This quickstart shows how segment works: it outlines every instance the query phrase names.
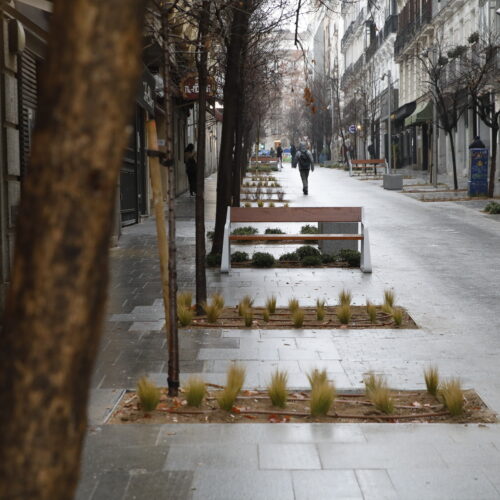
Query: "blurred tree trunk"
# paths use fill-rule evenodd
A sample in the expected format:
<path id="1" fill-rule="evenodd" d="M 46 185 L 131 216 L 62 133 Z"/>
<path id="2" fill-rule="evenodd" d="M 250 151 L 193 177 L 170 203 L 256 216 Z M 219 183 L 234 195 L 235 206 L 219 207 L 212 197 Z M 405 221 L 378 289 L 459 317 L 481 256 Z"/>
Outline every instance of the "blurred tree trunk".
<path id="1" fill-rule="evenodd" d="M 82 444 L 86 428 L 86 411 L 90 379 L 104 318 L 108 279 L 108 252 L 117 179 L 124 149 L 128 139 L 127 125 L 130 121 L 139 73 L 144 4 L 141 0 L 55 0 L 48 54 L 42 78 L 40 103 L 33 143 L 30 172 L 25 182 L 17 225 L 18 229 L 11 284 L 7 299 L 0 354 L 0 392 L 2 403 L 0 414 L 0 498 L 59 500 L 72 498 L 77 484 Z"/>
<path id="2" fill-rule="evenodd" d="M 199 50 L 197 64 L 199 84 L 199 110 L 198 127 L 196 204 L 196 218 L 195 222 L 196 228 L 196 296 L 197 314 L 203 314 L 202 304 L 207 298 L 206 269 L 205 256 L 206 258 L 205 231 L 204 192 L 205 178 L 206 148 L 206 120 L 207 98 L 208 71 L 207 67 L 208 63 L 208 36 L 210 17 L 210 0 L 204 0 L 202 3 L 199 21 Z"/>
<path id="3" fill-rule="evenodd" d="M 217 186 L 217 194 L 216 217 L 214 236 L 212 248 L 212 254 L 222 254 L 223 237 L 227 208 L 231 203 L 233 169 L 233 151 L 235 143 L 235 134 L 236 122 L 239 118 L 237 113 L 238 105 L 238 89 L 240 84 L 241 68 L 241 61 L 245 34 L 248 29 L 250 16 L 249 7 L 251 0 L 235 1 L 232 8 L 233 14 L 229 46 L 228 47 L 224 91 L 224 109 Z"/>

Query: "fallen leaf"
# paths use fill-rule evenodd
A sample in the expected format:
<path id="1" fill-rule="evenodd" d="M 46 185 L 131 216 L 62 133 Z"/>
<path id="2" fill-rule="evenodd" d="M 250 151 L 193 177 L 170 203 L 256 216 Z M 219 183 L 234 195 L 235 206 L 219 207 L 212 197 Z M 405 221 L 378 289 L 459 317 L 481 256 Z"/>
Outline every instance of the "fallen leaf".
<path id="1" fill-rule="evenodd" d="M 244 415 L 244 419 L 245 418 L 253 420 L 257 419 L 257 417 L 253 415 Z"/>
<path id="2" fill-rule="evenodd" d="M 163 411 L 169 411 L 169 408 L 167 404 L 165 403 L 159 403 L 156 408 L 156 410 Z"/>
<path id="3" fill-rule="evenodd" d="M 285 423 L 290 421 L 290 417 L 286 416 L 283 416 L 274 414 L 270 414 L 268 417 L 268 421 L 271 423 Z"/>
<path id="4" fill-rule="evenodd" d="M 232 413 L 237 413 L 237 414 L 241 413 L 241 409 L 239 407 L 235 406 L 233 406 L 233 408 L 231 410 Z"/>
<path id="5" fill-rule="evenodd" d="M 254 396 L 259 394 L 258 391 L 247 390 L 243 391 L 243 393 L 245 396 Z"/>

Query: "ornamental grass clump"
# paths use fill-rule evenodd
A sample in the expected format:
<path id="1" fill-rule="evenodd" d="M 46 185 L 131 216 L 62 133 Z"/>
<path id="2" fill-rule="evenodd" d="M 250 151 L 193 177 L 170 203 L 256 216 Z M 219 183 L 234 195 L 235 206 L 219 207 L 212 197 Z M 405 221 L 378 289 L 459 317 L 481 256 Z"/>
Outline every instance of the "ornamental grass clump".
<path id="1" fill-rule="evenodd" d="M 373 372 L 369 372 L 364 378 L 363 380 L 365 387 L 365 391 L 368 396 L 370 392 L 372 392 L 385 385 L 385 378 L 381 375 L 377 375 Z"/>
<path id="2" fill-rule="evenodd" d="M 378 410 L 384 413 L 389 414 L 393 413 L 394 409 L 394 401 L 390 394 L 390 390 L 387 385 L 384 375 L 377 375 L 370 371 L 364 379 L 365 389 L 367 395 L 370 400 Z"/>
<path id="3" fill-rule="evenodd" d="M 338 306 L 336 309 L 336 313 L 337 317 L 342 325 L 348 325 L 350 322 L 352 317 L 352 313 L 350 305 L 346 304 L 344 305 Z"/>
<path id="4" fill-rule="evenodd" d="M 297 328 L 301 328 L 303 325 L 305 316 L 305 312 L 303 309 L 299 308 L 292 312 L 292 322 L 294 327 Z"/>
<path id="5" fill-rule="evenodd" d="M 393 290 L 387 289 L 384 292 L 384 305 L 391 307 L 389 308 L 393 308 L 395 303 L 395 293 Z"/>
<path id="6" fill-rule="evenodd" d="M 137 394 L 141 407 L 144 412 L 150 412 L 154 410 L 160 401 L 160 390 L 155 383 L 151 381 L 146 377 L 141 377 L 137 384 Z"/>
<path id="7" fill-rule="evenodd" d="M 199 407 L 202 402 L 206 392 L 206 386 L 204 381 L 200 377 L 196 376 L 191 376 L 188 380 L 184 388 L 187 405 L 193 407 Z"/>
<path id="8" fill-rule="evenodd" d="M 216 323 L 220 316 L 222 311 L 221 310 L 217 305 L 213 303 L 209 304 L 205 302 L 201 304 L 209 323 L 214 324 Z"/>
<path id="9" fill-rule="evenodd" d="M 186 307 L 184 304 L 178 304 L 177 307 L 177 314 L 178 320 L 181 325 L 181 326 L 185 327 L 190 325 L 193 319 L 194 315 L 194 311 L 190 308 Z"/>
<path id="10" fill-rule="evenodd" d="M 264 207 L 264 201 L 262 200 L 258 200 L 257 202 L 257 206 L 260 208 Z"/>
<path id="11" fill-rule="evenodd" d="M 369 301 L 367 301 L 366 306 L 366 310 L 371 324 L 375 324 L 377 320 L 377 309 L 375 305 Z"/>
<path id="12" fill-rule="evenodd" d="M 347 290 L 343 289 L 339 294 L 339 304 L 342 306 L 347 305 L 351 306 L 352 297 L 351 292 Z"/>
<path id="13" fill-rule="evenodd" d="M 268 387 L 268 393 L 272 403 L 275 407 L 285 408 L 287 404 L 288 391 L 287 390 L 288 373 L 285 371 L 281 371 L 278 369 L 271 375 L 271 381 Z"/>
<path id="14" fill-rule="evenodd" d="M 246 208 L 250 208 L 252 206 L 251 202 L 248 202 L 248 201 L 244 203 L 244 207 Z"/>
<path id="15" fill-rule="evenodd" d="M 252 326 L 253 318 L 253 309 L 249 307 L 243 310 L 243 317 L 244 323 L 246 327 L 250 327 Z"/>
<path id="16" fill-rule="evenodd" d="M 298 299 L 294 298 L 290 298 L 288 302 L 288 307 L 291 313 L 292 313 L 299 308 L 299 303 Z"/>
<path id="17" fill-rule="evenodd" d="M 437 366 L 431 365 L 424 370 L 424 377 L 426 385 L 427 392 L 434 396 L 438 396 L 439 382 L 439 372 Z"/>
<path id="18" fill-rule="evenodd" d="M 328 381 L 328 377 L 326 369 L 320 370 L 316 368 L 315 368 L 306 374 L 311 387 L 313 389 L 316 385 L 321 384 Z"/>
<path id="19" fill-rule="evenodd" d="M 267 323 L 270 319 L 270 312 L 268 308 L 264 308 L 262 313 L 263 319 L 263 321 Z"/>
<path id="20" fill-rule="evenodd" d="M 316 317 L 318 321 L 323 321 L 325 317 L 326 312 L 325 307 L 325 300 L 323 299 L 319 299 L 319 297 L 316 301 Z"/>
<path id="21" fill-rule="evenodd" d="M 252 308 L 254 301 L 255 300 L 248 295 L 245 295 L 240 301 L 238 305 L 238 314 L 239 316 L 243 316 L 243 312 L 245 309 Z"/>
<path id="22" fill-rule="evenodd" d="M 325 381 L 316 384 L 312 387 L 310 405 L 311 416 L 315 417 L 326 416 L 333 405 L 336 395 L 335 388 L 333 384 L 327 381 Z"/>
<path id="23" fill-rule="evenodd" d="M 220 309 L 222 310 L 224 307 L 225 303 L 224 298 L 221 294 L 216 292 L 211 295 L 212 304 L 216 305 Z"/>
<path id="24" fill-rule="evenodd" d="M 458 416 L 462 414 L 464 409 L 464 396 L 460 380 L 455 378 L 443 382 L 441 387 L 439 393 L 443 402 L 445 406 L 452 416 Z"/>
<path id="25" fill-rule="evenodd" d="M 392 314 L 392 318 L 396 326 L 399 327 L 402 325 L 404 317 L 404 313 L 402 309 L 398 307 L 394 308 Z"/>
<path id="26" fill-rule="evenodd" d="M 276 310 L 277 299 L 275 295 L 271 295 L 273 296 L 267 298 L 266 303 L 266 307 L 269 311 L 272 315 L 273 314 L 277 311 Z"/>
<path id="27" fill-rule="evenodd" d="M 240 392 L 243 386 L 245 379 L 246 375 L 246 371 L 245 367 L 237 363 L 232 363 L 229 367 L 227 373 L 226 383 L 226 387 L 230 387 L 238 393 Z"/>
<path id="28" fill-rule="evenodd" d="M 187 308 L 190 308 L 192 304 L 193 296 L 192 292 L 186 291 L 182 291 L 184 292 L 179 292 L 177 295 L 177 305 L 184 306 Z"/>
<path id="29" fill-rule="evenodd" d="M 377 387 L 372 391 L 368 394 L 369 398 L 377 410 L 381 411 L 383 413 L 388 414 L 392 414 L 394 411 L 394 402 L 392 396 L 391 398 L 390 390 L 387 386 L 383 385 Z"/>

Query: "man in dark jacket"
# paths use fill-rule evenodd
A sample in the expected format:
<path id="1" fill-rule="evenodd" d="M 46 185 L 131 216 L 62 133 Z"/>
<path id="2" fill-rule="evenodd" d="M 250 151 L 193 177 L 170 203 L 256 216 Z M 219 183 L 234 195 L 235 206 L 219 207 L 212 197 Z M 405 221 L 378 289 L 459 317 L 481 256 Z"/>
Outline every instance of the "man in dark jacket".
<path id="1" fill-rule="evenodd" d="M 194 146 L 191 142 L 185 149 L 185 161 L 186 173 L 188 178 L 190 194 L 193 197 L 196 193 L 196 181 L 197 163 L 195 159 Z"/>
<path id="2" fill-rule="evenodd" d="M 283 166 L 282 161 L 283 150 L 280 144 L 278 144 L 276 152 L 277 154 L 277 159 L 278 166 L 281 170 Z"/>
<path id="3" fill-rule="evenodd" d="M 290 152 L 291 154 L 291 164 L 292 168 L 296 168 L 297 164 L 296 157 L 297 150 L 294 144 L 291 144 Z"/>
<path id="4" fill-rule="evenodd" d="M 301 143 L 295 157 L 297 165 L 298 165 L 303 185 L 303 192 L 306 196 L 308 193 L 308 181 L 309 171 L 314 171 L 314 161 L 311 152 L 307 149 L 305 144 Z"/>

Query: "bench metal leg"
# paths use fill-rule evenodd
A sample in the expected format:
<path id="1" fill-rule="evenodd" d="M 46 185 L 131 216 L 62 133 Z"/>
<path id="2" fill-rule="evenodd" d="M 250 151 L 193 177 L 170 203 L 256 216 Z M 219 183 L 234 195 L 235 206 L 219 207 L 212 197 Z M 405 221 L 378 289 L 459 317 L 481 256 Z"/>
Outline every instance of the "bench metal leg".
<path id="1" fill-rule="evenodd" d="M 362 223 L 362 233 L 364 237 L 361 241 L 361 257 L 360 268 L 363 273 L 371 273 L 372 271 L 371 256 L 370 251 L 369 232 L 367 228 Z"/>
<path id="2" fill-rule="evenodd" d="M 230 207 L 227 207 L 227 212 L 226 221 L 224 229 L 223 243 L 223 247 L 221 261 L 221 273 L 229 273 L 231 269 L 231 262 L 230 241 L 229 239 L 231 227 L 231 222 Z"/>

